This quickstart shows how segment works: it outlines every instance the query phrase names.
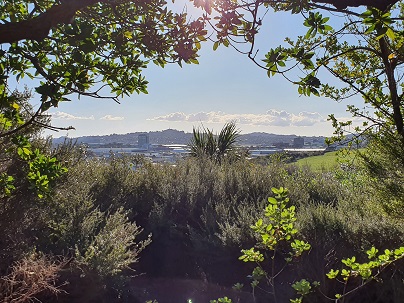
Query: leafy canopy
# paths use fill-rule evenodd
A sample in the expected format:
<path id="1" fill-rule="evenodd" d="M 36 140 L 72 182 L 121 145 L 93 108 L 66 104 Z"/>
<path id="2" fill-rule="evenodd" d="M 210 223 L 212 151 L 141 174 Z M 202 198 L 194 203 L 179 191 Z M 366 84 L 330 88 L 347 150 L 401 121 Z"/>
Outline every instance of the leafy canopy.
<path id="1" fill-rule="evenodd" d="M 2 104 L 11 103 L 8 99 L 8 81 L 26 77 L 39 80 L 34 90 L 40 95 L 41 105 L 40 111 L 44 111 L 62 101 L 66 101 L 73 95 L 101 98 L 112 98 L 117 101 L 119 96 L 135 93 L 147 93 L 146 87 L 147 82 L 141 73 L 150 61 L 162 66 L 169 62 L 197 62 L 197 51 L 200 47 L 199 42 L 205 33 L 201 20 L 189 22 L 186 13 L 176 14 L 169 10 L 165 0 L 141 1 L 134 2 L 125 0 L 111 1 L 57 1 L 41 0 L 39 1 L 15 1 L 4 3 L 0 8 L 1 23 L 0 28 L 0 40 L 3 44 L 0 53 L 0 70 L 1 74 L 0 91 L 2 98 Z M 20 30 L 31 24 L 30 35 L 20 35 Z M 14 40 L 7 37 L 11 30 L 14 34 Z"/>
<path id="2" fill-rule="evenodd" d="M 201 19 L 190 21 L 186 13 L 175 13 L 169 10 L 165 0 L 130 1 L 126 0 L 109 1 L 105 0 L 34 0 L 28 1 L 16 0 L 14 1 L 0 1 L 0 139 L 9 140 L 14 143 L 14 149 L 8 149 L 9 154 L 16 150 L 21 159 L 29 166 L 28 177 L 41 192 L 47 192 L 50 181 L 65 171 L 56 160 L 45 156 L 31 147 L 30 138 L 22 134 L 24 128 L 34 128 L 38 126 L 56 129 L 43 122 L 43 115 L 51 107 L 57 107 L 59 103 L 83 96 L 103 99 L 109 98 L 119 102 L 117 98 L 134 93 L 147 93 L 147 81 L 142 75 L 142 71 L 151 62 L 162 67 L 171 62 L 182 63 L 197 63 L 197 52 L 206 32 Z M 19 105 L 17 95 L 12 87 L 23 78 L 30 78 L 30 88 L 34 91 L 32 104 L 39 104 L 36 109 L 27 112 Z M 0 181 L 5 194 L 9 194 L 13 187 L 13 177 L 1 170 Z"/>
<path id="3" fill-rule="evenodd" d="M 214 28 L 214 50 L 220 45 L 232 46 L 249 57 L 257 65 L 266 71 L 269 77 L 278 74 L 297 86 L 299 94 L 309 96 L 324 96 L 339 101 L 349 98 L 362 98 L 365 105 L 364 109 L 348 105 L 348 111 L 363 122 L 360 127 L 352 127 L 352 122 L 341 123 L 331 116 L 338 135 L 349 129 L 352 133 L 379 131 L 393 135 L 399 135 L 400 140 L 404 142 L 403 93 L 404 33 L 403 29 L 404 11 L 403 2 L 396 0 L 358 0 L 354 1 L 332 0 L 308 0 L 300 1 L 292 0 L 278 1 L 240 0 L 236 1 L 224 0 L 209 1 L 194 0 L 195 5 L 205 10 L 205 18 Z M 302 27 L 307 29 L 306 34 L 295 37 L 286 37 L 283 45 L 277 45 L 262 55 L 256 44 L 256 38 L 265 19 L 271 18 L 270 12 L 276 13 L 281 12 L 301 15 L 304 19 Z M 331 84 L 323 81 L 328 73 L 337 80 Z"/>

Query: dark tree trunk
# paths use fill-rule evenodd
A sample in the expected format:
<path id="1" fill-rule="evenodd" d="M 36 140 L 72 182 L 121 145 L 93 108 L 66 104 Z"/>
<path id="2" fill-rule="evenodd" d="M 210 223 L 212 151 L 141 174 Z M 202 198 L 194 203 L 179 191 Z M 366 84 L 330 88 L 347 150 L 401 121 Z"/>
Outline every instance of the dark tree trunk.
<path id="1" fill-rule="evenodd" d="M 397 132 L 400 136 L 402 142 L 404 143 L 404 123 L 403 116 L 401 110 L 401 100 L 398 94 L 397 83 L 395 77 L 395 68 L 389 60 L 389 56 L 391 52 L 388 47 L 388 45 L 384 37 L 379 39 L 379 43 L 382 55 L 383 63 L 385 67 L 385 70 L 388 81 L 388 85 L 390 93 L 391 99 L 391 106 L 393 110 L 393 118 L 394 122 Z"/>

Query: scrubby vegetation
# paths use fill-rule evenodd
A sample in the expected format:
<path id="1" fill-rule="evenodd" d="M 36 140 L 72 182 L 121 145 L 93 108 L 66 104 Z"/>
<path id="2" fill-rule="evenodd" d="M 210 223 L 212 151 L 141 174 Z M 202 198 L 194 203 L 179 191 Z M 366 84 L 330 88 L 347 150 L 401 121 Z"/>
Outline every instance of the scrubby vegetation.
<path id="1" fill-rule="evenodd" d="M 59 301 L 78 298 L 84 284 L 95 298 L 112 300 L 125 293 L 127 278 L 144 272 L 150 277 L 192 278 L 230 286 L 238 282 L 245 284 L 243 291 L 252 291 L 246 278 L 251 268 L 237 261 L 241 250 L 252 247 L 258 240 L 250 226 L 256 223 L 272 194 L 271 188 L 287 187 L 291 204 L 295 209 L 297 237 L 311 244 L 310 250 L 296 266 L 287 267 L 277 278 L 279 291 L 278 300 L 283 302 L 294 295 L 291 284 L 303 278 L 321 282 L 322 287 L 338 291 L 338 287 L 324 277 L 326 272 L 340 265 L 340 260 L 354 255 L 360 259 L 366 256 L 364 250 L 374 246 L 381 250 L 397 248 L 404 241 L 404 221 L 399 214 L 402 209 L 400 179 L 392 175 L 388 181 L 392 189 L 388 194 L 383 186 L 374 186 L 378 175 L 361 161 L 332 171 L 314 172 L 308 166 L 302 167 L 283 162 L 282 158 L 274 157 L 268 165 L 257 164 L 243 158 L 237 160 L 224 158 L 220 163 L 209 157 L 188 158 L 173 165 L 165 164 L 155 165 L 140 157 L 112 156 L 108 159 L 88 158 L 84 149 L 67 143 L 56 150 L 50 149 L 48 143 L 36 139 L 35 143 L 44 154 L 55 155 L 69 170 L 55 181 L 51 192 L 43 198 L 28 190 L 30 181 L 20 178 L 11 195 L 3 195 L 0 214 L 1 236 L 1 273 L 7 278 L 23 262 L 42 262 L 38 266 L 49 266 L 50 277 L 43 277 L 50 287 L 39 288 L 35 297 L 44 300 L 57 291 Z M 398 302 L 397 284 L 402 283 L 402 264 L 396 261 L 394 270 L 384 270 L 384 283 L 347 297 L 345 302 Z M 374 150 L 381 146 L 376 142 L 360 152 L 363 158 L 376 154 Z M 17 170 L 19 163 L 11 161 L 2 168 L 8 172 Z M 265 292 L 255 288 L 257 299 L 266 297 Z M 396 162 L 393 174 L 399 174 L 400 166 Z M 44 257 L 36 258 L 28 257 L 34 253 Z M 88 292 L 83 300 L 90 300 Z M 318 303 L 325 298 L 316 298 Z M 374 162 L 383 160 L 375 157 Z"/>
<path id="2" fill-rule="evenodd" d="M 340 266 L 340 261 L 355 255 L 358 260 L 366 259 L 366 250 L 376 246 L 380 251 L 400 247 L 404 238 L 402 175 L 404 168 L 400 140 L 379 134 L 369 135 L 369 144 L 367 148 L 354 151 L 344 158 L 331 170 L 296 165 L 283 155 L 274 155 L 262 162 L 249 160 L 245 157 L 224 151 L 219 158 L 203 151 L 175 164 L 154 164 L 141 157 L 114 155 L 107 159 L 89 158 L 85 149 L 68 142 L 53 150 L 50 143 L 38 136 L 39 128 L 25 129 L 24 142 L 14 142 L 4 137 L 2 144 L 9 151 L 2 156 L 1 172 L 3 177 L 0 214 L 0 265 L 2 302 L 24 302 L 37 299 L 44 301 L 98 301 L 113 302 L 122 299 L 136 300 L 140 294 L 130 291 L 129 282 L 136 285 L 136 275 L 146 273 L 149 278 L 193 279 L 230 286 L 236 283 L 237 287 L 245 292 L 253 292 L 255 300 L 267 300 L 268 294 L 265 288 L 246 278 L 252 268 L 242 265 L 238 260 L 240 252 L 259 243 L 259 237 L 251 228 L 261 217 L 272 188 L 288 188 L 288 199 L 293 211 L 293 235 L 310 244 L 308 253 L 291 256 L 291 261 L 285 264 L 275 255 L 267 255 L 273 264 L 270 287 L 276 290 L 278 302 L 286 302 L 295 295 L 291 285 L 303 280 L 320 282 L 322 293 L 344 293 L 339 284 L 328 280 L 325 274 Z M 387 268 L 376 277 L 385 281 L 377 287 L 367 287 L 344 296 L 344 302 L 399 302 L 403 274 L 401 261 L 394 261 L 394 267 Z M 306 298 L 315 298 L 316 302 L 326 301 L 325 297 L 311 292 Z M 25 104 L 27 96 L 16 95 L 21 105 Z M 286 248 L 281 245 L 276 250 L 283 254 Z M 365 284 L 373 285 L 376 280 Z"/>

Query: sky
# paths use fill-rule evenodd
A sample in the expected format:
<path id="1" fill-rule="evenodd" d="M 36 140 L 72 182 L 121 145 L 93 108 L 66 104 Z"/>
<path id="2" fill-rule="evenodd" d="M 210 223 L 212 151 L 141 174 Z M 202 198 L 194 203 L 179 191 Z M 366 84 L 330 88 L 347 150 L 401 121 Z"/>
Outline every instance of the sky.
<path id="1" fill-rule="evenodd" d="M 314 96 L 310 97 L 298 96 L 297 87 L 278 76 L 268 78 L 265 70 L 259 68 L 245 56 L 230 48 L 220 47 L 214 52 L 211 43 L 204 43 L 200 52 L 199 65 L 190 65 L 184 64 L 182 68 L 174 64 L 162 68 L 150 64 L 143 74 L 149 82 L 147 94 L 137 94 L 120 99 L 120 105 L 111 100 L 96 100 L 83 98 L 61 103 L 58 108 L 51 109 L 53 125 L 62 127 L 73 126 L 75 130 L 47 133 L 57 137 L 63 136 L 76 137 L 90 135 L 124 134 L 134 132 L 163 130 L 169 128 L 191 132 L 193 127 L 203 125 L 218 132 L 227 121 L 235 120 L 242 133 L 260 132 L 314 136 L 332 136 L 333 129 L 327 117 L 332 113 L 343 119 L 349 118 L 346 108 L 347 103 L 338 103 L 329 99 Z M 301 19 L 289 14 L 279 13 L 273 14 L 266 14 L 263 27 L 258 37 L 259 55 L 262 59 L 266 51 L 281 44 L 285 36 L 294 37 L 305 32 Z M 337 81 L 332 78 L 325 78 L 331 83 Z M 349 100 L 349 103 L 362 102 L 359 100 Z"/>

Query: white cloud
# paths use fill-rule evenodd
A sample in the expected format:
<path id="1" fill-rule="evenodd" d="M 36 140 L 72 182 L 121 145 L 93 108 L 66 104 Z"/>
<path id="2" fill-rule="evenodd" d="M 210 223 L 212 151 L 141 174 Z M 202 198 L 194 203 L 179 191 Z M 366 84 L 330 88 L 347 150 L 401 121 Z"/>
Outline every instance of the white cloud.
<path id="1" fill-rule="evenodd" d="M 187 115 L 183 114 L 185 113 L 180 113 L 179 112 L 175 113 L 172 113 L 168 115 L 159 117 L 156 117 L 148 120 L 153 120 L 170 121 L 187 121 Z"/>
<path id="2" fill-rule="evenodd" d="M 297 126 L 311 126 L 319 122 L 325 121 L 325 120 L 319 113 L 315 112 L 301 112 L 297 115 L 294 115 L 292 118 L 292 125 Z"/>
<path id="3" fill-rule="evenodd" d="M 115 121 L 119 121 L 124 120 L 124 117 L 118 116 L 106 115 L 103 117 L 99 119 L 102 120 Z"/>
<path id="4" fill-rule="evenodd" d="M 53 119 L 66 120 L 94 120 L 94 116 L 93 115 L 88 117 L 75 116 L 71 114 L 64 112 L 58 111 L 54 113 L 52 113 L 52 117 Z"/>
<path id="5" fill-rule="evenodd" d="M 317 112 L 301 112 L 297 114 L 291 113 L 284 111 L 279 111 L 271 109 L 262 114 L 229 114 L 222 112 L 203 112 L 187 114 L 180 112 L 171 113 L 163 116 L 154 117 L 147 120 L 177 122 L 193 122 L 216 123 L 225 123 L 234 120 L 240 124 L 260 126 L 279 126 L 283 127 L 294 126 L 312 126 L 326 120 Z"/>

